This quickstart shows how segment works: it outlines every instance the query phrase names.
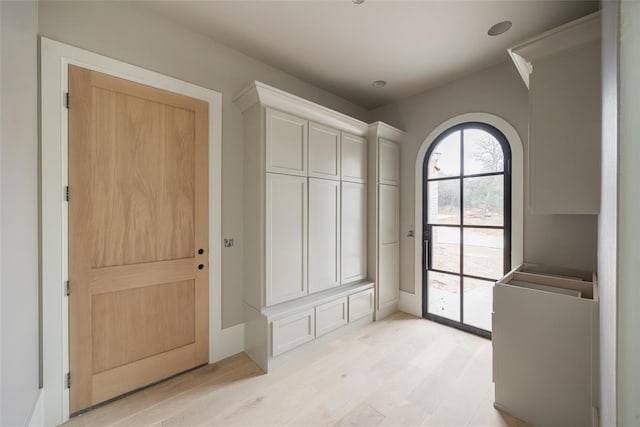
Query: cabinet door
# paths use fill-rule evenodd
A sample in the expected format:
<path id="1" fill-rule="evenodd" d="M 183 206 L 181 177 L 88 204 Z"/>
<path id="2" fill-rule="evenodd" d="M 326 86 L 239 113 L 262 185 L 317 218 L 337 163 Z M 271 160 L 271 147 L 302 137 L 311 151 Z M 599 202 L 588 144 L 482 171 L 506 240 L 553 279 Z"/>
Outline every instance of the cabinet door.
<path id="1" fill-rule="evenodd" d="M 399 296 L 399 250 L 400 246 L 399 237 L 399 187 L 386 185 L 380 185 L 379 188 L 379 247 L 378 308 L 379 310 L 389 304 L 396 302 Z"/>
<path id="2" fill-rule="evenodd" d="M 308 261 L 309 265 L 308 272 L 309 293 L 316 292 L 340 285 L 340 218 L 341 214 L 340 205 L 340 182 L 313 178 L 309 178 L 309 246 Z"/>
<path id="3" fill-rule="evenodd" d="M 400 186 L 400 144 L 381 138 L 379 140 L 379 183 L 382 184 Z"/>
<path id="4" fill-rule="evenodd" d="M 366 278 L 367 272 L 367 240 L 366 236 L 367 222 L 367 211 L 366 206 L 367 202 L 366 189 L 366 185 L 356 183 L 342 182 L 342 215 L 341 252 L 341 283 L 347 283 Z"/>
<path id="5" fill-rule="evenodd" d="M 530 205 L 535 214 L 598 214 L 600 210 L 601 107 L 600 41 L 536 61 L 530 80 L 530 141 L 529 145 L 530 195 Z"/>
<path id="6" fill-rule="evenodd" d="M 302 312 L 297 313 L 282 319 L 276 320 L 272 322 L 272 333 L 271 348 L 272 356 L 276 356 L 301 345 L 313 340 L 315 337 L 315 312 L 313 308 Z"/>
<path id="7" fill-rule="evenodd" d="M 343 132 L 342 133 L 341 162 L 341 179 L 345 181 L 362 183 L 366 182 L 367 168 L 367 150 L 366 139 Z"/>
<path id="8" fill-rule="evenodd" d="M 295 116 L 267 108 L 266 111 L 266 171 L 271 172 L 303 176 L 307 175 L 308 121 Z"/>
<path id="9" fill-rule="evenodd" d="M 340 131 L 318 124 L 311 122 L 309 125 L 309 176 L 312 177 L 336 180 L 340 180 Z"/>
<path id="10" fill-rule="evenodd" d="M 348 296 L 348 321 L 351 322 L 360 318 L 371 314 L 374 310 L 374 289 L 368 289 Z"/>
<path id="11" fill-rule="evenodd" d="M 266 250 L 266 306 L 290 300 L 307 295 L 307 178 L 268 173 L 266 177 Z"/>

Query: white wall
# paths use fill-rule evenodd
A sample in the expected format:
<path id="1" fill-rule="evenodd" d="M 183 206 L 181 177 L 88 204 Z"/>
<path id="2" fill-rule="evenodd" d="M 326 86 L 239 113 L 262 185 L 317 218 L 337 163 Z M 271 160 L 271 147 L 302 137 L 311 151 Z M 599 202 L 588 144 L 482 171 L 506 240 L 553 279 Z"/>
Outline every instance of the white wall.
<path id="1" fill-rule="evenodd" d="M 506 120 L 517 130 L 525 146 L 525 189 L 527 184 L 528 93 L 512 62 L 506 62 L 446 85 L 380 108 L 370 112 L 370 120 L 382 120 L 407 131 L 407 136 L 402 145 L 401 164 L 401 236 L 401 290 L 414 293 L 414 247 L 413 238 L 407 237 L 407 232 L 414 223 L 414 170 L 418 149 L 430 132 L 441 123 L 450 118 L 464 113 L 479 112 L 494 114 Z M 596 240 L 597 216 L 547 215 L 534 215 L 528 212 L 528 195 L 525 191 L 524 244 L 524 261 L 582 269 L 596 270 Z"/>
<path id="2" fill-rule="evenodd" d="M 367 111 L 362 108 L 205 37 L 128 2 L 86 2 L 46 1 L 39 4 L 40 34 L 47 37 L 222 92 L 223 98 L 223 188 L 222 224 L 223 237 L 235 238 L 235 248 L 222 248 L 223 326 L 227 327 L 243 322 L 242 294 L 243 290 L 243 160 L 242 115 L 233 103 L 233 98 L 254 80 L 258 80 L 360 119 L 366 119 Z"/>
<path id="3" fill-rule="evenodd" d="M 638 249 L 640 240 L 640 192 L 638 188 L 640 181 L 640 122 L 640 83 L 638 79 L 640 75 L 640 2 L 624 0 L 620 4 L 619 91 L 618 200 L 618 302 L 617 402 L 618 406 L 617 423 L 622 426 L 640 426 L 640 311 L 638 307 L 640 300 L 640 253 Z"/>
<path id="4" fill-rule="evenodd" d="M 2 231 L 1 248 L 1 341 L 2 354 L 1 369 L 1 411 L 0 426 L 21 426 L 27 424 L 32 413 L 39 391 L 38 244 L 38 209 L 37 64 L 37 36 L 38 26 L 37 3 L 29 1 L 1 1 L 0 6 L 1 14 L 0 35 L 1 43 L 0 56 L 2 65 L 1 82 L 1 100 L 0 147 L 1 153 L 0 182 L 1 216 L 0 227 Z"/>
<path id="5" fill-rule="evenodd" d="M 617 258 L 617 243 L 618 227 L 617 223 L 618 169 L 618 57 L 619 1 L 604 1 L 602 11 L 602 58 L 603 62 L 602 73 L 602 94 L 603 105 L 602 136 L 601 203 L 598 232 L 598 278 L 600 294 L 600 406 L 601 426 L 616 426 L 616 378 Z"/>

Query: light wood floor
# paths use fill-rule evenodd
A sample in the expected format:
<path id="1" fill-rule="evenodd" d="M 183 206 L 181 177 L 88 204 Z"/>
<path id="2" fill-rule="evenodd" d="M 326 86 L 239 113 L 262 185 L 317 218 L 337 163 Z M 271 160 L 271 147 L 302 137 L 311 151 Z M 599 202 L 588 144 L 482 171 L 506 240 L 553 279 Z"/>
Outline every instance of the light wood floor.
<path id="1" fill-rule="evenodd" d="M 81 426 L 133 426 L 148 425 L 181 426 L 213 425 L 228 426 L 387 426 L 527 426 L 521 422 L 493 408 L 493 386 L 491 376 L 491 341 L 419 318 L 398 313 L 386 319 L 341 337 L 267 376 L 245 354 L 239 354 L 212 365 L 192 371 L 71 419 L 68 425 Z"/>

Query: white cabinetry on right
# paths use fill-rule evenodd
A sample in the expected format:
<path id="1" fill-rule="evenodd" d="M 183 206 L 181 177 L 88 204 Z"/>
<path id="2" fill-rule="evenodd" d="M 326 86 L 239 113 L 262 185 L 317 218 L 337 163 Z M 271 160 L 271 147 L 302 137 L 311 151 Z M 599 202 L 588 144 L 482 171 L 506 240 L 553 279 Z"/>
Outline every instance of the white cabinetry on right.
<path id="1" fill-rule="evenodd" d="M 520 44 L 509 51 L 529 90 L 530 117 L 529 130 L 529 174 L 530 206 L 536 214 L 599 214 L 600 198 L 601 95 L 600 12 L 566 24 Z"/>
<path id="2" fill-rule="evenodd" d="M 381 319 L 398 310 L 400 279 L 400 142 L 404 137 L 403 132 L 381 122 L 377 122 L 369 126 L 369 164 L 371 181 L 376 184 L 369 187 L 369 192 L 371 200 L 369 204 L 369 233 L 372 238 L 369 247 L 369 272 L 376 285 L 375 300 L 376 320 Z"/>

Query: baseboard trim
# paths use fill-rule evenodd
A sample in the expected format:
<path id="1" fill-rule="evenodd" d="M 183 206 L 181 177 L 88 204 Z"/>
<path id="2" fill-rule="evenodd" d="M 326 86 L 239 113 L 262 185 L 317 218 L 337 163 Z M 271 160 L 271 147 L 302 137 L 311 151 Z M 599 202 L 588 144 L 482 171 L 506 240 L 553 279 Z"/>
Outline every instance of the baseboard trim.
<path id="1" fill-rule="evenodd" d="M 31 415 L 27 421 L 26 426 L 31 427 L 45 427 L 44 414 L 44 397 L 43 390 L 39 388 L 37 396 Z"/>
<path id="2" fill-rule="evenodd" d="M 246 324 L 242 323 L 237 325 L 230 327 L 221 330 L 220 335 L 221 348 L 218 349 L 210 354 L 210 363 L 213 363 L 244 351 L 245 349 L 244 343 L 245 325 Z"/>
<path id="3" fill-rule="evenodd" d="M 419 297 L 415 294 L 403 291 L 400 291 L 399 303 L 398 307 L 400 311 L 413 315 L 417 317 L 422 317 L 422 302 Z"/>

